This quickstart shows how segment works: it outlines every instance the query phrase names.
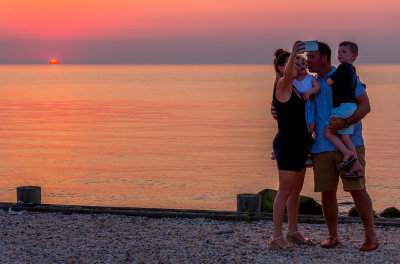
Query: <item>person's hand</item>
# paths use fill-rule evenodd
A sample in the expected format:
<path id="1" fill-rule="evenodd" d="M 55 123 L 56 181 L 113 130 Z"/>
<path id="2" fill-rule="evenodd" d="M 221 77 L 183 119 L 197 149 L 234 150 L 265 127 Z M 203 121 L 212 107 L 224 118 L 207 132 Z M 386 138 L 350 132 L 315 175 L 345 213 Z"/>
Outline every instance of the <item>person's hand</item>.
<path id="1" fill-rule="evenodd" d="M 274 106 L 272 101 L 271 106 L 271 114 L 274 120 L 277 120 L 277 116 L 275 107 Z"/>
<path id="2" fill-rule="evenodd" d="M 308 91 L 307 91 L 303 94 L 303 98 L 305 101 L 309 101 L 310 99 L 311 94 L 310 90 Z"/>
<path id="3" fill-rule="evenodd" d="M 305 49 L 304 44 L 304 42 L 302 41 L 297 41 L 293 44 L 292 51 L 293 55 L 296 55 L 303 52 L 301 51 Z"/>
<path id="4" fill-rule="evenodd" d="M 344 128 L 344 124 L 346 122 L 342 119 L 337 117 L 330 117 L 328 126 L 330 129 L 339 130 L 343 129 Z"/>
<path id="5" fill-rule="evenodd" d="M 316 125 L 312 123 L 308 123 L 308 132 L 310 133 L 314 132 Z"/>

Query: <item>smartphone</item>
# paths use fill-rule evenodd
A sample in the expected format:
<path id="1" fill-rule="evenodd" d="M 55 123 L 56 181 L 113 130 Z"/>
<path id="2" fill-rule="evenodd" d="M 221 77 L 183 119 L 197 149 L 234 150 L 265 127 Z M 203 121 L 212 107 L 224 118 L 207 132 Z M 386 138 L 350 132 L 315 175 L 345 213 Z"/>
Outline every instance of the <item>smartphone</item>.
<path id="1" fill-rule="evenodd" d="M 318 49 L 318 43 L 315 39 L 315 41 L 304 41 L 304 43 L 303 47 L 304 47 L 306 48 L 301 51 L 302 52 L 313 51 L 317 51 Z"/>

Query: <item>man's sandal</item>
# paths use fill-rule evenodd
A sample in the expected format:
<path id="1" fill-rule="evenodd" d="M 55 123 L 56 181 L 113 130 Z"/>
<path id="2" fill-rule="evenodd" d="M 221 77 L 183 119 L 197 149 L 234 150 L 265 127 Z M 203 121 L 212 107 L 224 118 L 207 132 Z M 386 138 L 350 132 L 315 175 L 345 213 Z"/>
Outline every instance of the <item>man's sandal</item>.
<path id="1" fill-rule="evenodd" d="M 306 238 L 305 238 L 302 240 L 295 236 L 298 232 L 300 235 L 300 232 L 298 231 L 292 232 L 288 230 L 286 236 L 287 241 L 293 243 L 301 245 L 315 245 L 314 241 L 312 239 Z"/>
<path id="2" fill-rule="evenodd" d="M 293 245 L 287 244 L 285 246 L 281 247 L 276 243 L 276 240 L 278 240 L 282 238 L 284 241 L 283 236 L 281 236 L 276 238 L 275 239 L 273 235 L 271 235 L 271 238 L 268 244 L 268 246 L 270 250 L 287 251 L 291 251 L 295 250 L 295 247 Z"/>

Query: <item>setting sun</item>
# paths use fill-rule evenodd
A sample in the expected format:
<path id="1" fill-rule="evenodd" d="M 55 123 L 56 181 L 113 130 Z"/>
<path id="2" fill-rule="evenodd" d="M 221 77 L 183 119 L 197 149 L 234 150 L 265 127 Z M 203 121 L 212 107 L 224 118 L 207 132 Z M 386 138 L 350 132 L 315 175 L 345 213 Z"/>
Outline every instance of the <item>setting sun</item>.
<path id="1" fill-rule="evenodd" d="M 49 61 L 49 64 L 59 64 L 59 61 L 55 59 L 53 59 Z"/>

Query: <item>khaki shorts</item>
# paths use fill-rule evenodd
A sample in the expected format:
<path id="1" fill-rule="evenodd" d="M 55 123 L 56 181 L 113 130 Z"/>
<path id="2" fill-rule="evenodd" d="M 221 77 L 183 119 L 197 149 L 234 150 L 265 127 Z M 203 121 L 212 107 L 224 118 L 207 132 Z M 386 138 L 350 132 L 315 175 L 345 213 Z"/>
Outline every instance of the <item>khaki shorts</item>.
<path id="1" fill-rule="evenodd" d="M 343 158 L 343 154 L 339 151 L 328 151 L 330 152 L 325 152 L 313 154 L 313 159 L 314 181 L 315 185 L 314 192 L 323 192 L 327 191 L 336 190 L 338 186 L 339 178 L 339 173 L 338 169 L 341 163 Z M 343 187 L 344 191 L 362 190 L 366 189 L 365 182 L 365 177 L 349 179 L 342 179 Z M 356 148 L 358 159 L 363 168 L 363 170 L 357 173 L 365 176 L 365 149 L 364 146 L 358 146 Z"/>

